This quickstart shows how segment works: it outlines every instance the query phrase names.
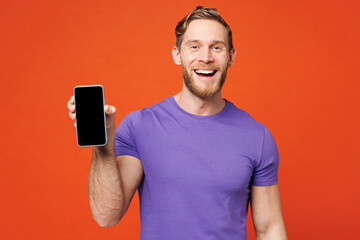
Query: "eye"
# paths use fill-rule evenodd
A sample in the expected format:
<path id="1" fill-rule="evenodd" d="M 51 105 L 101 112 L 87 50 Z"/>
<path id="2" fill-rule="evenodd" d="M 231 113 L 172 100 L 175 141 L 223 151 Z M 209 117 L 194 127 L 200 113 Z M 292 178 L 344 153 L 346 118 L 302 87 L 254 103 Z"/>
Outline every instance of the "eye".
<path id="1" fill-rule="evenodd" d="M 193 51 L 194 50 L 198 49 L 198 46 L 194 45 L 190 45 L 192 46 L 190 47 Z"/>
<path id="2" fill-rule="evenodd" d="M 221 49 L 222 48 L 218 46 L 214 46 L 213 49 L 217 51 L 220 51 Z"/>

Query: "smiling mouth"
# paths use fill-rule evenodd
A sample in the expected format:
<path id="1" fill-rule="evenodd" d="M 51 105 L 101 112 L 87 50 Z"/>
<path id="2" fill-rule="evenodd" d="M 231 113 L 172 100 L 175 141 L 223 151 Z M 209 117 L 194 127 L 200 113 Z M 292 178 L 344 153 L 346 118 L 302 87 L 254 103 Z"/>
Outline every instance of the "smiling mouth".
<path id="1" fill-rule="evenodd" d="M 194 71 L 198 76 L 205 77 L 209 77 L 214 76 L 217 71 L 218 70 L 202 69 L 195 69 Z"/>

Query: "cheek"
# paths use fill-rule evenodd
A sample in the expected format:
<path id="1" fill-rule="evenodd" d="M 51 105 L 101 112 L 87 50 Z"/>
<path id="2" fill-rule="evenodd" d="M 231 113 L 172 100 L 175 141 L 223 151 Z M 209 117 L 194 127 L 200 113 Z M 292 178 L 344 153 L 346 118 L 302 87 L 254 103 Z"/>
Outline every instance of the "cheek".
<path id="1" fill-rule="evenodd" d="M 185 54 L 181 55 L 181 61 L 184 66 L 188 66 L 192 64 L 197 58 L 196 54 L 194 53 L 187 53 L 189 54 Z"/>
<path id="2" fill-rule="evenodd" d="M 217 62 L 218 64 L 217 63 L 218 67 L 219 67 L 223 70 L 228 68 L 229 63 L 228 59 L 222 59 L 222 60 Z"/>

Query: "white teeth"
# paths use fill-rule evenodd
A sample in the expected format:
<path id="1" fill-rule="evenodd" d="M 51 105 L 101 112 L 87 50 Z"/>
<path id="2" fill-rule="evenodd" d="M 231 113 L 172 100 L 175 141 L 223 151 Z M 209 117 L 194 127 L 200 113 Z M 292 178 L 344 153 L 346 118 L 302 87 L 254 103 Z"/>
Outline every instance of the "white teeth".
<path id="1" fill-rule="evenodd" d="M 214 70 L 196 70 L 194 71 L 198 74 L 212 74 L 216 71 Z"/>

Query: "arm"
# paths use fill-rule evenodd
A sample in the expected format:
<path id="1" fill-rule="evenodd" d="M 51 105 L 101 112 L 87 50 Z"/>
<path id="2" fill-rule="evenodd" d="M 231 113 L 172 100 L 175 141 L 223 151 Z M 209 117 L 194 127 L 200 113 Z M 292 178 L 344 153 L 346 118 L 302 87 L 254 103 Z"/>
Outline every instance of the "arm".
<path id="1" fill-rule="evenodd" d="M 140 160 L 132 156 L 124 155 L 116 157 L 114 144 L 115 138 L 115 115 L 116 111 L 115 107 L 107 105 L 105 108 L 108 142 L 106 146 L 100 147 L 94 147 L 93 152 L 93 156 L 89 176 L 89 198 L 91 211 L 96 222 L 102 227 L 109 227 L 115 225 L 123 216 L 127 210 L 137 188 L 141 182 L 143 177 L 143 169 Z M 75 114 L 74 97 L 72 96 L 68 102 L 69 116 L 73 121 L 75 118 Z"/>
<path id="2" fill-rule="evenodd" d="M 91 211 L 96 222 L 102 227 L 109 227 L 114 225 L 119 222 L 127 210 L 137 188 L 141 182 L 143 177 L 143 170 L 140 160 L 134 157 L 126 155 L 119 156 L 115 159 L 115 153 L 111 154 L 98 147 L 93 150 L 93 158 L 90 169 L 89 178 L 89 198 Z"/>
<path id="3" fill-rule="evenodd" d="M 260 240 L 287 240 L 287 235 L 282 215 L 280 195 L 278 184 L 274 184 L 274 185 L 258 187 L 253 185 L 251 188 L 251 197 L 250 201 L 253 221 L 257 239 Z"/>

